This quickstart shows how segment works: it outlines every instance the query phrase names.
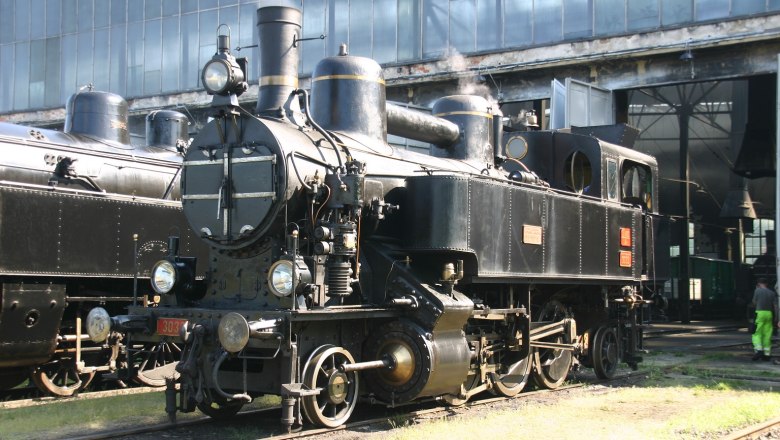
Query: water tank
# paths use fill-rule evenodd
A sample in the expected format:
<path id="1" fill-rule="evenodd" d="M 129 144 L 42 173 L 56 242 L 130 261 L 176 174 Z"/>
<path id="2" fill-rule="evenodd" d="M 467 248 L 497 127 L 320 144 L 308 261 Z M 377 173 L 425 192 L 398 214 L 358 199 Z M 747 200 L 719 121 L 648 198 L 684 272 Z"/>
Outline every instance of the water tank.
<path id="1" fill-rule="evenodd" d="M 122 97 L 108 92 L 86 91 L 71 95 L 66 104 L 66 114 L 64 132 L 72 134 L 83 135 L 107 141 L 111 141 L 127 145 L 131 144 L 128 129 L 128 104 Z"/>

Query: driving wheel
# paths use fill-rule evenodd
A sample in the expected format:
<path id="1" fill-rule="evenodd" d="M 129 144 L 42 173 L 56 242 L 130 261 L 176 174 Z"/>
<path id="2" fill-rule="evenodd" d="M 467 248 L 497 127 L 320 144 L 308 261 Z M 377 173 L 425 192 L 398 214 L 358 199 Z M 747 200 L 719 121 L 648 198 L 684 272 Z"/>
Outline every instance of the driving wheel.
<path id="1" fill-rule="evenodd" d="M 558 388 L 566 379 L 572 363 L 572 352 L 568 350 L 548 348 L 536 348 L 533 353 L 534 365 L 532 374 L 535 382 L 540 388 L 553 389 Z M 555 322 L 560 321 L 566 318 L 566 310 L 563 304 L 555 299 L 546 304 L 540 314 L 539 322 Z M 563 343 L 563 336 L 559 334 L 547 337 L 542 341 L 557 343 Z"/>
<path id="2" fill-rule="evenodd" d="M 354 363 L 352 355 L 344 348 L 331 346 L 318 348 L 306 363 L 303 373 L 303 382 L 309 389 L 321 389 L 320 394 L 302 397 L 303 408 L 306 418 L 312 423 L 319 426 L 330 428 L 338 427 L 346 422 L 356 406 L 358 397 L 358 372 L 341 372 L 338 366 Z"/>
<path id="3" fill-rule="evenodd" d="M 507 397 L 514 397 L 523 390 L 529 379 L 533 362 L 533 357 L 530 352 L 525 358 L 519 359 L 512 358 L 514 353 L 511 352 L 502 359 L 501 366 L 496 373 L 489 373 L 494 385 L 490 390 L 495 394 Z"/>
<path id="4" fill-rule="evenodd" d="M 617 369 L 620 359 L 620 349 L 617 334 L 615 327 L 600 327 L 595 334 L 591 354 L 594 371 L 597 376 L 601 379 L 608 379 L 613 377 Z"/>

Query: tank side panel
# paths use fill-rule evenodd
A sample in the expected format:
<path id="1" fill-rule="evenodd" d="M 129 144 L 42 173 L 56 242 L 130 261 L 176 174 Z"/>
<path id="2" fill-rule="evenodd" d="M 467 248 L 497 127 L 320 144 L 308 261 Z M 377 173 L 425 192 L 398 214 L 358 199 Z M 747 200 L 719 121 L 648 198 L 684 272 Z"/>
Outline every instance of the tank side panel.
<path id="1" fill-rule="evenodd" d="M 66 303 L 64 285 L 27 283 L 2 283 L 0 294 L 0 368 L 34 365 L 48 361 L 53 354 L 56 346 L 56 338 Z"/>

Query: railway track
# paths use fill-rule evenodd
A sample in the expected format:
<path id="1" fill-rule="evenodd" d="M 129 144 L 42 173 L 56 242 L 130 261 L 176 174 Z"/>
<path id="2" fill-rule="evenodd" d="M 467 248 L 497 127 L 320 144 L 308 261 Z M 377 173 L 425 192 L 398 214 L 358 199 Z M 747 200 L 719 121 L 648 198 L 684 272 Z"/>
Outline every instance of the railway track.
<path id="1" fill-rule="evenodd" d="M 402 418 L 407 420 L 423 417 L 428 417 L 454 410 L 452 408 L 465 409 L 492 404 L 509 400 L 528 399 L 552 393 L 559 393 L 591 385 L 606 384 L 612 382 L 631 380 L 635 378 L 639 378 L 642 374 L 631 373 L 608 380 L 586 382 L 566 385 L 554 390 L 537 390 L 524 392 L 514 397 L 491 397 L 472 401 L 458 407 L 446 406 L 440 403 L 426 402 L 413 404 L 407 407 L 418 407 L 433 404 L 437 406 L 403 412 L 394 411 L 391 415 L 378 406 L 374 411 L 365 404 L 362 411 L 356 411 L 353 415 L 353 421 L 334 429 L 316 428 L 306 428 L 298 432 L 286 433 L 279 433 L 278 429 L 269 431 L 269 435 L 262 438 L 269 440 L 285 440 L 310 437 L 326 433 L 336 432 L 342 430 L 350 430 L 375 425 L 386 425 L 390 418 Z M 275 406 L 268 408 L 245 411 L 241 412 L 228 422 L 214 420 L 208 417 L 202 417 L 181 421 L 174 424 L 168 422 L 159 424 L 121 428 L 91 433 L 76 437 L 68 436 L 73 440 L 99 440 L 113 438 L 154 438 L 145 436 L 174 430 L 195 428 L 199 426 L 210 424 L 234 424 L 247 421 L 259 426 L 267 423 L 271 426 L 278 426 L 280 407 Z M 377 411 L 382 414 L 377 416 Z"/>
<path id="2" fill-rule="evenodd" d="M 754 440 L 766 438 L 777 438 L 778 433 L 780 433 L 780 417 L 770 420 L 735 432 L 723 438 L 723 440 Z"/>

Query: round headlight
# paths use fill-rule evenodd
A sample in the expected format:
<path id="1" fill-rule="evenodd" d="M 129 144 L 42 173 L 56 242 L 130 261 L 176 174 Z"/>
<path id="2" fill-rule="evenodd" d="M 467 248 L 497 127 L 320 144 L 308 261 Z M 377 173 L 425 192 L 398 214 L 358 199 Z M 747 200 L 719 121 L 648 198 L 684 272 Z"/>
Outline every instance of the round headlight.
<path id="1" fill-rule="evenodd" d="M 230 68 L 223 60 L 211 60 L 206 65 L 203 71 L 202 77 L 203 85 L 209 92 L 217 94 L 224 92 L 228 84 L 230 77 Z"/>
<path id="2" fill-rule="evenodd" d="M 273 294 L 280 297 L 285 297 L 291 295 L 293 288 L 293 263 L 288 260 L 279 260 L 271 266 L 269 273 L 268 281 L 269 287 Z"/>
<path id="3" fill-rule="evenodd" d="M 87 332 L 91 340 L 95 342 L 102 342 L 106 340 L 111 330 L 111 322 L 110 317 L 107 311 L 100 307 L 91 309 L 86 319 Z"/>
<path id="4" fill-rule="evenodd" d="M 176 276 L 177 278 L 176 270 L 171 262 L 165 260 L 161 260 L 156 263 L 152 270 L 151 277 L 151 283 L 155 292 L 162 294 L 167 294 L 172 290 L 176 282 Z"/>
<path id="5" fill-rule="evenodd" d="M 230 353 L 236 353 L 242 350 L 248 342 L 250 334 L 249 326 L 245 318 L 238 313 L 232 312 L 225 315 L 220 321 L 218 328 L 218 338 L 223 348 Z"/>

